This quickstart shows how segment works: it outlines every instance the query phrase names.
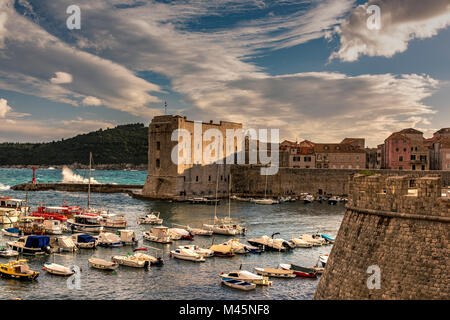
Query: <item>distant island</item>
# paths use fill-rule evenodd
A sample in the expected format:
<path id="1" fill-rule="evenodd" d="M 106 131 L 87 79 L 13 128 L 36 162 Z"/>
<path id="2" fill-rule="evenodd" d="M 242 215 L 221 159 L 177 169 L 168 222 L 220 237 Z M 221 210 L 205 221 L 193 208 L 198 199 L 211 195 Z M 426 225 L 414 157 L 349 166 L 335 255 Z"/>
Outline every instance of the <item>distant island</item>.
<path id="1" fill-rule="evenodd" d="M 81 134 L 71 138 L 62 140 L 43 143 L 0 143 L 0 166 L 3 167 L 29 168 L 34 166 L 39 168 L 51 166 L 57 168 L 61 167 L 65 165 L 77 169 L 87 168 L 89 164 L 89 152 L 93 152 L 93 161 L 94 168 L 101 169 L 140 169 L 144 170 L 147 168 L 148 148 L 148 128 L 141 123 L 121 125 L 114 128 L 103 130 L 103 129 L 85 134 Z"/>

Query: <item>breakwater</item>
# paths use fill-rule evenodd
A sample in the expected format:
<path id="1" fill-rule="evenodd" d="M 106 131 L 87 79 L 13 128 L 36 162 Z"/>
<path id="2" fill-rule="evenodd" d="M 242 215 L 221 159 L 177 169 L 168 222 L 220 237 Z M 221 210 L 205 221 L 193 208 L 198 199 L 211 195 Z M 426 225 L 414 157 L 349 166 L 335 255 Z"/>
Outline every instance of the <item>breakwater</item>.
<path id="1" fill-rule="evenodd" d="M 368 176 L 356 175 L 348 181 L 350 192 L 346 213 L 339 230 L 324 273 L 315 292 L 314 299 L 449 299 L 450 250 L 449 246 L 450 222 L 450 197 L 442 197 L 442 181 L 439 175 L 431 175 L 418 178 L 410 175 L 386 177 L 381 175 Z M 368 285 L 369 279 L 372 275 L 378 277 L 379 287 Z"/>
<path id="2" fill-rule="evenodd" d="M 39 183 L 35 184 L 29 183 L 25 183 L 23 184 L 19 184 L 11 187 L 12 190 L 25 191 L 46 191 L 51 190 L 71 192 L 88 192 L 88 184 L 62 183 Z M 139 185 L 109 184 L 91 184 L 91 192 L 100 193 L 128 193 L 142 189 L 144 185 Z"/>

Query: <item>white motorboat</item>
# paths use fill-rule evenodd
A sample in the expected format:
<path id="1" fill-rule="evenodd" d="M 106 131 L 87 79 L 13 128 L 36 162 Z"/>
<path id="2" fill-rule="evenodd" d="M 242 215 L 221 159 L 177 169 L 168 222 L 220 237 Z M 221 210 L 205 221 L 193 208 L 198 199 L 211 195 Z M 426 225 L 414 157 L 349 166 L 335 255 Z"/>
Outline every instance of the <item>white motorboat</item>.
<path id="1" fill-rule="evenodd" d="M 107 247 L 119 247 L 124 246 L 122 242 L 121 237 L 113 233 L 105 232 L 103 232 L 99 234 L 98 239 L 98 246 Z"/>
<path id="2" fill-rule="evenodd" d="M 248 239 L 247 242 L 254 246 L 264 248 L 264 250 L 269 251 L 286 251 L 291 249 L 294 245 L 289 243 L 288 241 L 281 239 L 274 239 L 265 235 L 260 238 L 258 238 Z"/>
<path id="3" fill-rule="evenodd" d="M 43 270 L 44 270 L 51 274 L 55 275 L 64 276 L 69 276 L 74 274 L 75 272 L 76 271 L 70 269 L 70 268 L 57 264 L 48 262 L 44 264 Z"/>
<path id="4" fill-rule="evenodd" d="M 169 228 L 167 227 L 161 226 L 151 227 L 150 231 L 144 232 L 143 235 L 144 239 L 157 243 L 168 244 L 172 243 L 173 241 L 169 233 Z"/>
<path id="5" fill-rule="evenodd" d="M 1 229 L 2 234 L 5 236 L 18 238 L 22 236 L 23 236 L 23 232 L 17 228 L 11 227 L 13 228 L 7 228 Z"/>
<path id="6" fill-rule="evenodd" d="M 211 231 L 216 234 L 227 235 L 238 235 L 239 233 L 240 232 L 236 229 L 233 229 L 233 228 L 227 225 L 217 225 L 203 224 L 203 227 L 206 229 Z"/>
<path id="7" fill-rule="evenodd" d="M 227 286 L 232 288 L 241 290 L 246 291 L 254 290 L 256 288 L 256 284 L 247 282 L 242 280 L 238 280 L 224 277 L 222 278 L 221 279 L 221 283 Z"/>
<path id="8" fill-rule="evenodd" d="M 200 246 L 194 245 L 188 245 L 184 246 L 178 246 L 178 249 L 188 249 L 193 251 L 199 255 L 203 257 L 210 257 L 214 256 L 214 251 L 209 249 L 198 247 Z"/>
<path id="9" fill-rule="evenodd" d="M 246 254 L 252 252 L 260 252 L 260 248 L 253 246 L 247 245 L 239 242 L 239 240 L 234 238 L 222 243 L 222 245 L 227 246 L 229 246 L 234 253 L 239 254 Z"/>
<path id="10" fill-rule="evenodd" d="M 163 265 L 164 263 L 163 259 L 160 257 L 154 257 L 154 256 L 139 252 L 136 252 L 134 255 L 137 259 L 145 261 L 150 261 L 148 262 L 152 265 Z"/>
<path id="11" fill-rule="evenodd" d="M 145 259 L 140 259 L 135 256 L 131 255 L 127 256 L 114 256 L 112 257 L 112 261 L 117 263 L 120 265 L 139 268 L 149 268 L 150 266 L 150 261 L 144 260 Z"/>
<path id="12" fill-rule="evenodd" d="M 303 240 L 299 238 L 293 238 L 290 240 L 296 247 L 305 248 L 309 248 L 313 247 L 313 244 L 304 240 Z"/>
<path id="13" fill-rule="evenodd" d="M 188 231 L 184 229 L 180 228 L 170 228 L 169 230 L 169 234 L 173 240 L 193 240 L 194 236 Z"/>
<path id="14" fill-rule="evenodd" d="M 280 203 L 276 200 L 268 198 L 264 198 L 260 199 L 252 199 L 251 202 L 257 204 L 266 205 L 271 205 Z"/>
<path id="15" fill-rule="evenodd" d="M 246 270 L 239 270 L 235 271 L 232 271 L 228 273 L 223 273 L 223 272 L 219 275 L 223 278 L 228 278 L 237 280 L 241 280 L 249 283 L 253 283 L 257 285 L 268 286 L 272 285 L 272 281 L 271 280 L 270 282 L 268 277 L 258 275 L 250 272 Z"/>
<path id="16" fill-rule="evenodd" d="M 188 227 L 187 229 L 190 233 L 194 235 L 205 236 L 211 236 L 213 235 L 213 231 L 211 230 L 207 230 L 199 228 L 192 228 Z"/>
<path id="17" fill-rule="evenodd" d="M 74 252 L 78 250 L 76 243 L 73 240 L 72 236 L 61 236 L 51 240 L 51 244 L 53 241 L 57 241 L 56 242 L 54 246 L 55 247 L 59 248 L 59 252 L 60 251 Z"/>
<path id="18" fill-rule="evenodd" d="M 258 275 L 270 277 L 285 278 L 294 278 L 297 276 L 295 275 L 293 270 L 288 270 L 273 268 L 262 268 L 254 267 L 255 271 Z"/>
<path id="19" fill-rule="evenodd" d="M 170 251 L 171 255 L 178 259 L 191 261 L 196 262 L 205 262 L 205 258 L 194 251 L 189 249 L 179 249 L 179 248 L 172 251 Z"/>
<path id="20" fill-rule="evenodd" d="M 313 195 L 309 194 L 307 194 L 303 199 L 303 200 L 305 204 L 312 203 L 313 203 L 315 199 Z"/>
<path id="21" fill-rule="evenodd" d="M 320 237 L 313 237 L 312 235 L 308 234 L 302 234 L 301 236 L 300 234 L 300 239 L 315 246 L 320 246 L 326 244 L 326 240 Z"/>
<path id="22" fill-rule="evenodd" d="M 125 216 L 118 216 L 114 214 L 103 214 L 99 217 L 98 222 L 105 228 L 115 229 L 120 228 L 126 228 L 127 226 L 127 222 L 124 217 Z"/>
<path id="23" fill-rule="evenodd" d="M 45 220 L 44 219 L 43 224 L 45 231 L 46 234 L 55 235 L 61 235 L 63 232 L 62 224 L 61 221 L 57 220 Z"/>
<path id="24" fill-rule="evenodd" d="M 163 219 L 159 218 L 160 214 L 160 212 L 153 212 L 144 216 L 138 217 L 138 219 L 137 223 L 139 224 L 143 224 L 160 225 L 163 223 Z"/>
<path id="25" fill-rule="evenodd" d="M 138 242 L 137 237 L 134 231 L 133 230 L 123 229 L 122 230 L 118 230 L 118 231 L 120 235 L 120 239 L 123 245 L 136 245 Z"/>
<path id="26" fill-rule="evenodd" d="M 0 248 L 0 257 L 11 257 L 18 256 L 18 252 L 7 248 L 3 246 L 1 247 Z"/>
<path id="27" fill-rule="evenodd" d="M 326 264 L 327 264 L 328 258 L 328 254 L 324 255 L 320 255 L 317 262 L 315 266 L 311 267 L 319 274 L 321 274 L 324 272 Z"/>
<path id="28" fill-rule="evenodd" d="M 114 270 L 118 268 L 119 266 L 120 265 L 116 262 L 104 260 L 105 259 L 91 257 L 91 258 L 88 259 L 89 265 L 94 268 L 104 270 Z"/>
<path id="29" fill-rule="evenodd" d="M 87 234 L 73 234 L 72 237 L 73 242 L 75 243 L 78 248 L 85 249 L 93 249 L 97 246 L 98 242 L 98 240 L 92 236 Z"/>
<path id="30" fill-rule="evenodd" d="M 72 219 L 68 219 L 67 221 L 67 225 L 72 232 L 77 231 L 79 231 L 91 233 L 98 233 L 102 232 L 104 228 L 98 221 L 98 216 L 88 215 L 77 215 Z"/>

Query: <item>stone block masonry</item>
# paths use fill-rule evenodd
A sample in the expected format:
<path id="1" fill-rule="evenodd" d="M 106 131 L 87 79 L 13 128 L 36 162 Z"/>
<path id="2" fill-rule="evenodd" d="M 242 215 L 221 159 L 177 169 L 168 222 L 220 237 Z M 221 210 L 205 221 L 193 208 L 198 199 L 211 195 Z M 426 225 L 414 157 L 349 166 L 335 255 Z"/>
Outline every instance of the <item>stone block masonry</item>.
<path id="1" fill-rule="evenodd" d="M 314 299 L 450 299 L 449 225 L 450 221 L 450 198 L 441 196 L 442 178 L 437 175 L 430 175 L 419 178 L 411 175 L 386 177 L 381 175 L 368 176 L 356 175 L 349 179 L 350 194 L 346 212 L 330 255 L 325 271 L 320 280 Z M 380 289 L 368 289 L 367 280 L 371 275 L 366 270 L 373 265 L 380 267 Z"/>

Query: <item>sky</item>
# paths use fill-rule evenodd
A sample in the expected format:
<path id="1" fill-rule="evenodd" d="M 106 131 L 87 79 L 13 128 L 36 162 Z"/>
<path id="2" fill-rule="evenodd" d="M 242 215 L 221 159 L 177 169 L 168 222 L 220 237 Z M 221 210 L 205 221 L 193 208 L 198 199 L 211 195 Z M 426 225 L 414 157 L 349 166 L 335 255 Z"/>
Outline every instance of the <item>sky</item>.
<path id="1" fill-rule="evenodd" d="M 446 0 L 373 0 L 365 1 L 343 0 L 242 0 L 238 1 L 220 0 L 133 1 L 129 0 L 0 0 L 0 142 L 38 142 L 51 141 L 121 124 L 141 122 L 147 125 L 154 116 L 164 114 L 164 101 L 168 104 L 167 113 L 185 116 L 192 120 L 223 120 L 241 122 L 247 128 L 277 128 L 282 139 L 298 140 L 307 139 L 316 142 L 338 142 L 346 137 L 365 137 L 367 146 L 374 147 L 395 131 L 410 127 L 422 130 L 427 138 L 440 128 L 450 126 L 450 2 Z M 73 4 L 80 8 L 80 29 L 68 29 L 67 22 L 74 12 L 66 10 Z M 375 4 L 379 9 L 379 20 L 371 9 Z"/>

